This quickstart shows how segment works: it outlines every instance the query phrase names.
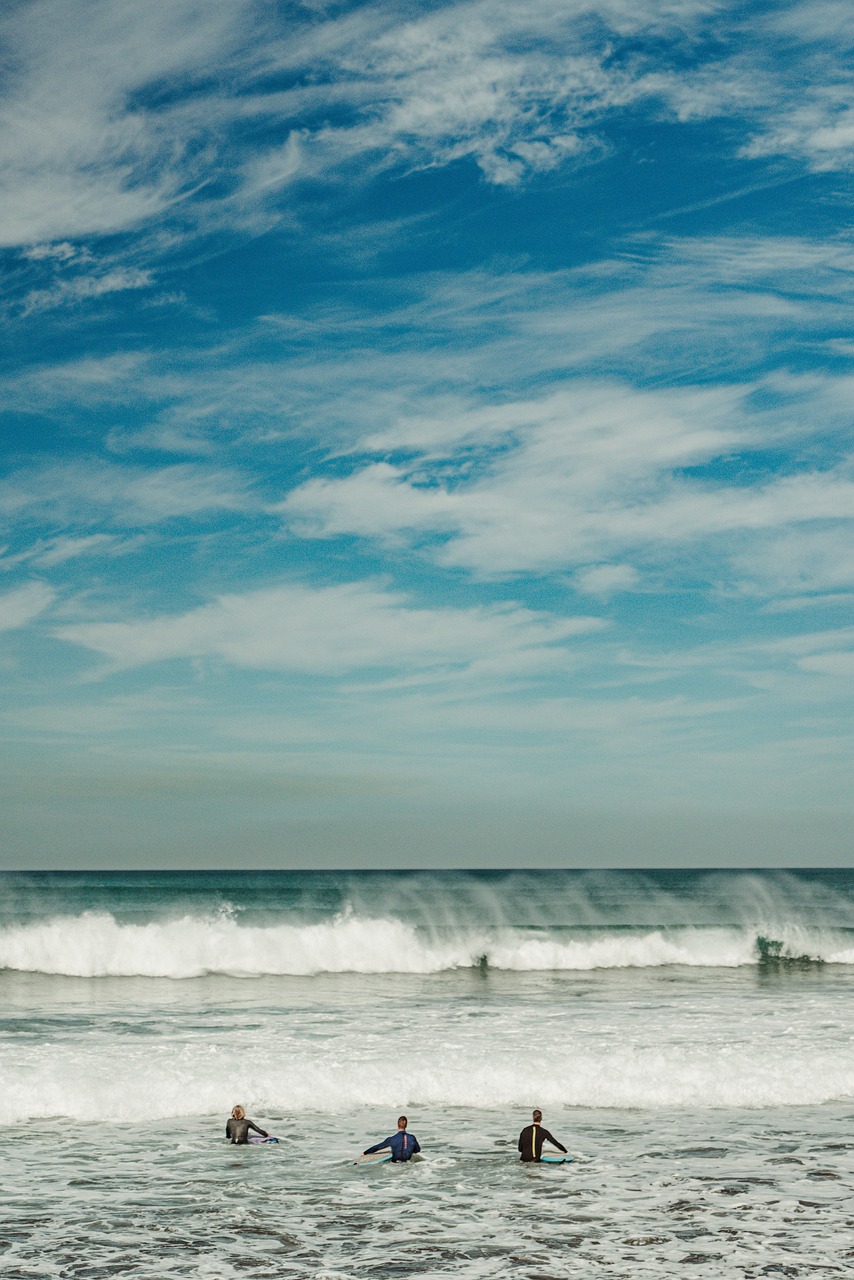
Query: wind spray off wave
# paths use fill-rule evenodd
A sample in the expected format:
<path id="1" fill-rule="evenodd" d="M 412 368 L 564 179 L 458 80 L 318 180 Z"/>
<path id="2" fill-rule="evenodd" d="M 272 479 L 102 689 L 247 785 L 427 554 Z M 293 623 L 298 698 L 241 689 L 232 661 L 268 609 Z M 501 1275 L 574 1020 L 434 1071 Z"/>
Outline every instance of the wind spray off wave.
<path id="1" fill-rule="evenodd" d="M 186 979 L 212 974 L 239 976 L 346 974 L 428 974 L 472 968 L 527 972 L 644 969 L 675 965 L 702 968 L 731 968 L 755 964 L 814 963 L 854 964 L 854 942 L 846 932 L 759 921 L 753 926 L 625 929 L 443 925 L 428 927 L 393 918 L 373 918 L 346 911 L 322 922 L 242 923 L 228 912 L 137 923 L 124 922 L 107 912 L 85 912 L 0 928 L 0 969 L 77 977 L 140 977 Z"/>

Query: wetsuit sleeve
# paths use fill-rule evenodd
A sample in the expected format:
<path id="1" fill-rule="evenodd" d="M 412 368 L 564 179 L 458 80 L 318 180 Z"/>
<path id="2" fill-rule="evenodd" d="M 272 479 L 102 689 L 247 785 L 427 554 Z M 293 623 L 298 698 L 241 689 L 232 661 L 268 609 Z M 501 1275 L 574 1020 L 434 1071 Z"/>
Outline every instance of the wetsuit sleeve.
<path id="1" fill-rule="evenodd" d="M 253 1122 L 250 1120 L 248 1123 L 249 1128 L 254 1130 L 258 1133 L 265 1138 L 269 1136 L 267 1132 L 260 1128 Z"/>
<path id="2" fill-rule="evenodd" d="M 230 1118 L 227 1122 L 225 1130 L 225 1136 L 230 1139 L 232 1135 L 232 1122 Z"/>
<path id="3" fill-rule="evenodd" d="M 387 1139 L 365 1150 L 362 1154 L 372 1154 L 391 1146 L 392 1139 L 389 1136 Z"/>
<path id="4" fill-rule="evenodd" d="M 421 1150 L 420 1145 L 417 1139 L 414 1135 L 409 1135 L 412 1139 L 413 1145 L 413 1149 L 412 1154 L 418 1154 Z"/>
<path id="5" fill-rule="evenodd" d="M 521 1154 L 523 1151 L 523 1140 L 525 1136 L 526 1131 L 524 1129 L 520 1134 L 517 1145 L 517 1149 Z"/>
<path id="6" fill-rule="evenodd" d="M 567 1148 L 560 1143 L 550 1132 L 541 1127 L 540 1131 L 543 1139 L 548 1141 L 553 1145 L 566 1154 L 568 1154 Z"/>

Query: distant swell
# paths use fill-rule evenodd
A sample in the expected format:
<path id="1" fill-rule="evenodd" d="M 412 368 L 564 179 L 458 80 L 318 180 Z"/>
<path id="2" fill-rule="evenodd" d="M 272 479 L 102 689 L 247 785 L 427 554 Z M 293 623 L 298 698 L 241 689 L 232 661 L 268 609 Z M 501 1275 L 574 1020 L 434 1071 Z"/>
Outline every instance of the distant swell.
<path id="1" fill-rule="evenodd" d="M 183 979 L 212 974 L 244 976 L 281 975 L 307 976 L 325 973 L 433 973 L 468 967 L 520 971 L 582 971 L 595 969 L 648 968 L 670 965 L 729 968 L 754 964 L 819 963 L 854 964 L 854 946 L 845 934 L 793 928 L 706 927 L 595 932 L 481 927 L 425 930 L 394 918 L 372 919 L 345 912 L 326 922 L 242 926 L 228 914 L 137 924 L 121 923 L 108 913 L 86 913 L 76 916 L 58 917 L 0 930 L 0 969 L 78 977 L 137 976 Z"/>

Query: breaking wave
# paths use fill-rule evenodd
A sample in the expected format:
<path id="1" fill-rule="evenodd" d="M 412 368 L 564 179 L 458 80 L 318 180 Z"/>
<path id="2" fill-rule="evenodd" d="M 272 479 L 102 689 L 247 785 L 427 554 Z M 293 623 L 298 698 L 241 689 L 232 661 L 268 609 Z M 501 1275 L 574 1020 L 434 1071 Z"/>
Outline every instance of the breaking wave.
<path id="1" fill-rule="evenodd" d="M 741 1043 L 737 1055 L 727 1043 L 635 1044 L 626 1028 L 621 1039 L 597 1044 L 565 1032 L 526 1046 L 508 1023 L 506 1046 L 468 1037 L 446 1053 L 410 1034 L 405 1055 L 390 1054 L 381 1043 L 366 1042 L 358 1027 L 342 1027 L 332 1040 L 313 1045 L 275 1032 L 253 1036 L 249 1052 L 245 1037 L 226 1035 L 213 1044 L 206 1036 L 108 1041 L 19 1045 L 15 1056 L 16 1087 L 0 1097 L 0 1123 L 67 1115 L 77 1120 L 151 1121 L 170 1117 L 226 1114 L 235 1099 L 243 1099 L 254 1111 L 271 1117 L 350 1112 L 369 1107 L 412 1106 L 439 1108 L 501 1109 L 529 1106 L 532 1098 L 542 1106 L 629 1109 L 753 1107 L 813 1105 L 854 1097 L 854 1065 L 845 1045 L 817 1047 L 802 1037 Z"/>
<path id="2" fill-rule="evenodd" d="M 371 918 L 345 911 L 321 923 L 245 924 L 226 912 L 138 924 L 122 922 L 108 912 L 86 912 L 73 916 L 58 916 L 0 929 L 0 969 L 76 977 L 133 976 L 185 979 L 211 974 L 253 977 L 268 975 L 312 976 L 326 973 L 427 974 L 465 968 L 523 971 L 576 971 L 674 966 L 729 968 L 750 965 L 854 964 L 854 943 L 849 933 L 792 926 L 769 931 L 767 926 L 660 928 L 633 930 L 485 927 L 452 926 L 427 929 L 393 917 Z"/>

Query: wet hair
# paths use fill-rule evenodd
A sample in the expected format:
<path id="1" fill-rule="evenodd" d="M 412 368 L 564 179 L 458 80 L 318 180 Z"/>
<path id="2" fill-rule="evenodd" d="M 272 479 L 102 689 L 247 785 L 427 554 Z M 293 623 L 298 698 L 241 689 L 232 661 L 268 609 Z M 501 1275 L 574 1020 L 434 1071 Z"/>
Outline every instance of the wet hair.
<path id="1" fill-rule="evenodd" d="M 408 1122 L 407 1117 L 402 1115 L 398 1119 L 398 1128 L 406 1128 Z"/>
<path id="2" fill-rule="evenodd" d="M 542 1119 L 542 1111 L 538 1109 L 535 1109 L 532 1116 L 533 1122 L 540 1122 Z"/>
<path id="3" fill-rule="evenodd" d="M 245 1118 L 245 1109 L 240 1105 L 235 1105 L 232 1110 L 232 1119 L 241 1120 Z"/>

